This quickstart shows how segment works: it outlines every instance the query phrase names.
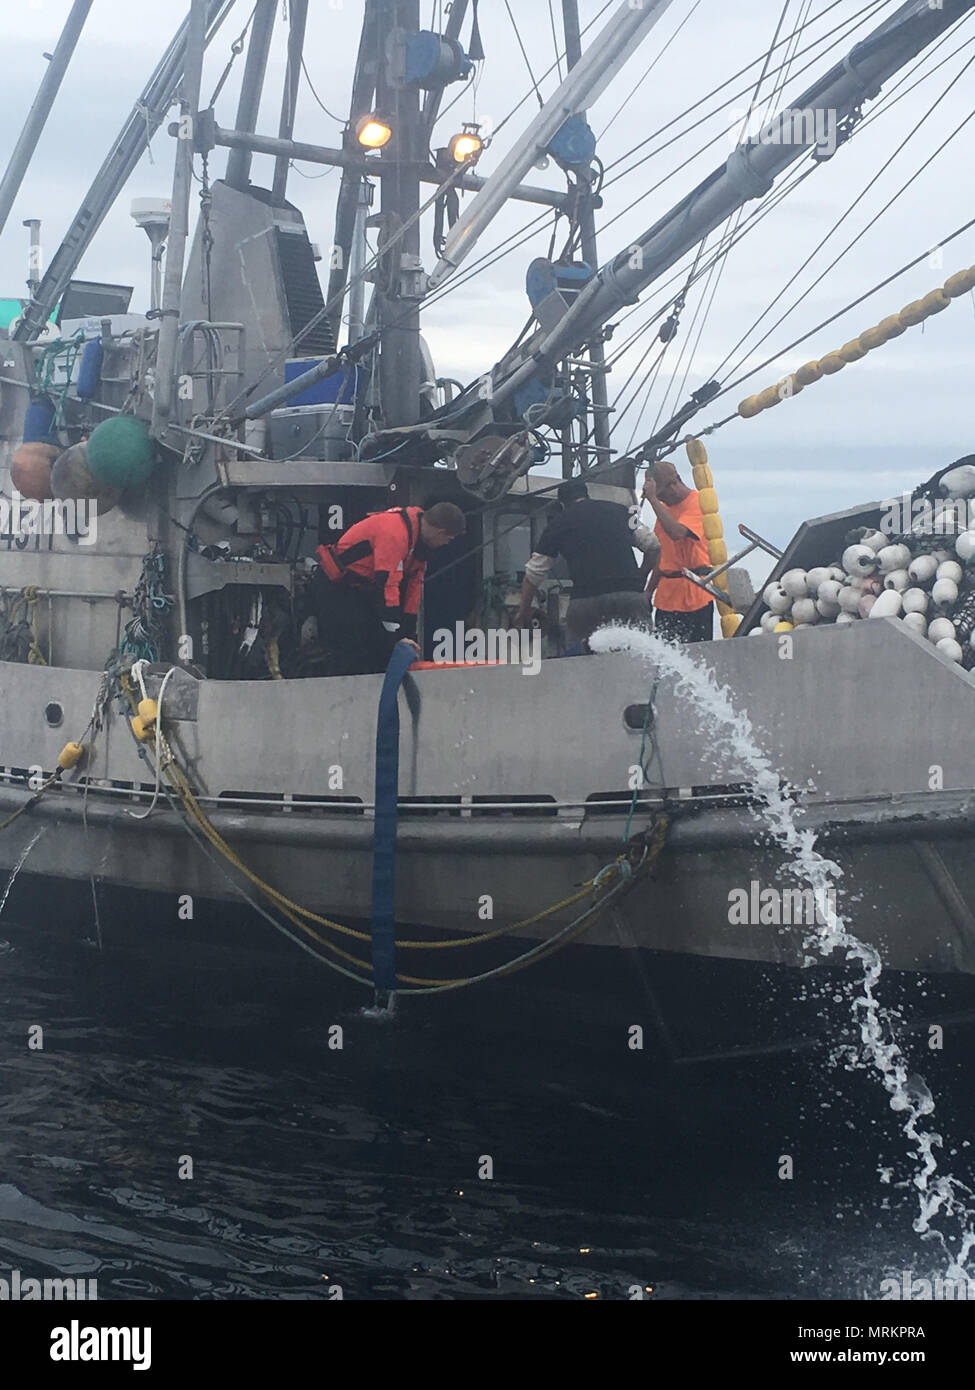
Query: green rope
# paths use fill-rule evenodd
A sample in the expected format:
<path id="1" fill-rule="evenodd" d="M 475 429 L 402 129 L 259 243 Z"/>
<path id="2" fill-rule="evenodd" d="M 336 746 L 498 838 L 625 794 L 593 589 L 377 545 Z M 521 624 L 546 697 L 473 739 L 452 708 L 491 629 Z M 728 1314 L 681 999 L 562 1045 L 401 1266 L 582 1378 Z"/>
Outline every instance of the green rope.
<path id="1" fill-rule="evenodd" d="M 42 350 L 36 363 L 35 382 L 37 391 L 52 398 L 55 412 L 53 428 L 59 428 L 64 426 L 64 407 L 71 384 L 76 362 L 84 347 L 85 341 L 85 329 L 80 329 L 71 339 L 57 341 Z M 63 382 L 55 383 L 55 374 L 59 367 L 64 374 Z"/>

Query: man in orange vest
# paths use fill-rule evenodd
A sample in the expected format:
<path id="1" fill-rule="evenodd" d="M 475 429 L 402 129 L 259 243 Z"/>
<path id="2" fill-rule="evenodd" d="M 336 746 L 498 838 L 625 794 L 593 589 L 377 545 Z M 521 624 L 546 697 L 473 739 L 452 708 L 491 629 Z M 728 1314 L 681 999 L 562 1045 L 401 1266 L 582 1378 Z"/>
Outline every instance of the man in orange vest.
<path id="1" fill-rule="evenodd" d="M 709 641 L 713 635 L 713 598 L 683 575 L 684 568 L 703 574 L 711 569 L 698 492 L 682 483 L 674 463 L 664 459 L 653 466 L 644 484 L 643 497 L 649 502 L 657 517 L 654 531 L 660 542 L 660 554 L 652 573 L 648 589 L 655 606 L 655 630 L 658 635 L 677 642 Z"/>
<path id="2" fill-rule="evenodd" d="M 417 620 L 427 556 L 467 530 L 463 512 L 454 503 L 442 502 L 425 511 L 418 507 L 396 508 L 372 514 L 348 529 L 336 544 L 319 546 L 316 553 L 321 567 L 313 579 L 312 598 L 318 623 L 319 641 L 330 653 L 329 673 L 336 676 L 385 671 L 395 643 L 404 638 L 416 646 Z"/>

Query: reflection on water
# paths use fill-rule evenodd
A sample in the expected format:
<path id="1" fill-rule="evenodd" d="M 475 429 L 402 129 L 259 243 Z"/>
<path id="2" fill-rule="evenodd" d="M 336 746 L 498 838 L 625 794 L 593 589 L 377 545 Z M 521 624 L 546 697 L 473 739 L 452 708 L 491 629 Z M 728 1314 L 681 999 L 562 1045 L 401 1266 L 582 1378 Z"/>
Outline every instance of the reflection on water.
<path id="1" fill-rule="evenodd" d="M 925 1271 L 931 1254 L 911 1231 L 912 1196 L 879 1182 L 877 1167 L 897 1149 L 896 1117 L 863 1120 L 869 1088 L 859 1079 L 783 1058 L 707 1067 L 666 1067 L 649 1056 L 587 1050 L 587 1023 L 525 1043 L 502 987 L 487 995 L 410 1002 L 393 1022 L 375 1024 L 334 999 L 329 978 L 267 963 L 246 972 L 171 950 L 122 959 L 45 937 L 22 921 L 2 924 L 8 948 L 0 952 L 0 1275 L 98 1277 L 99 1298 L 327 1298 L 338 1286 L 346 1298 L 438 1299 L 625 1298 L 650 1285 L 656 1298 L 877 1297 L 886 1269 Z M 793 1155 L 794 1179 L 778 1177 L 782 1154 Z M 30 1028 L 43 1028 L 43 1049 L 29 1047 Z M 335 1023 L 343 1027 L 342 1049 L 328 1046 Z M 489 1157 L 494 1178 L 479 1177 Z"/>

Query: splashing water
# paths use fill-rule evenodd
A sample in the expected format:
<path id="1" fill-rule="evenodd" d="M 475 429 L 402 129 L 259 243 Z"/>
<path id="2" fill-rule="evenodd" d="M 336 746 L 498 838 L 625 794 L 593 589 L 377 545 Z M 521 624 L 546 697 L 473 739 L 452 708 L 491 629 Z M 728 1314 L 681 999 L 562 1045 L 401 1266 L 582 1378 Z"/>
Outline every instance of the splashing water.
<path id="1" fill-rule="evenodd" d="M 40 828 L 23 850 L 13 868 L 0 900 L 0 916 L 2 914 L 12 888 L 20 871 L 37 842 L 45 832 L 47 827 Z"/>
<path id="2" fill-rule="evenodd" d="M 948 1173 L 939 1173 L 933 1150 L 944 1142 L 938 1132 L 920 1127 L 919 1122 L 935 1110 L 935 1102 L 923 1078 L 912 1072 L 895 1038 L 893 1017 L 873 993 L 884 968 L 878 951 L 851 932 L 837 910 L 836 881 L 842 878 L 842 869 L 815 849 L 817 834 L 798 825 L 790 794 L 761 748 L 745 711 L 733 705 L 730 689 L 719 684 L 712 670 L 684 650 L 659 638 L 628 627 L 613 625 L 600 630 L 588 639 L 593 652 L 628 651 L 674 679 L 677 698 L 689 698 L 715 734 L 714 749 L 745 769 L 747 778 L 764 811 L 763 818 L 774 841 L 791 856 L 784 866 L 812 888 L 821 923 L 806 933 L 803 945 L 825 959 L 839 949 L 863 968 L 862 993 L 850 999 L 863 1050 L 855 1062 L 873 1067 L 890 1099 L 890 1108 L 905 1115 L 903 1131 L 912 1145 L 911 1154 L 917 1165 L 911 1182 L 918 1192 L 919 1211 L 912 1228 L 924 1237 L 939 1241 L 949 1261 L 948 1276 L 966 1280 L 965 1261 L 975 1245 L 975 1210 L 962 1196 L 974 1196 L 968 1187 Z M 932 1228 L 932 1221 L 940 1212 L 955 1225 L 957 1246 L 953 1252 L 943 1231 Z"/>

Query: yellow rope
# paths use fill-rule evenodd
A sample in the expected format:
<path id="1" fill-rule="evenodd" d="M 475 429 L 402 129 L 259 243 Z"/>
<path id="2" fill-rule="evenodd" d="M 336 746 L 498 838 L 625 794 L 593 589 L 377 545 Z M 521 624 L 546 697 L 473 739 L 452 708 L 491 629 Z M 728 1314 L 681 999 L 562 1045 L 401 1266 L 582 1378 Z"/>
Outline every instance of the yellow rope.
<path id="1" fill-rule="evenodd" d="M 30 614 L 32 631 L 32 639 L 28 654 L 28 664 L 47 665 L 47 661 L 42 652 L 39 645 L 38 587 L 33 585 L 24 588 L 22 593 Z"/>
<path id="2" fill-rule="evenodd" d="M 314 940 L 357 968 L 370 971 L 371 964 L 349 954 L 322 936 L 300 919 L 306 918 L 366 942 L 372 941 L 369 934 L 356 931 L 313 913 L 290 900 L 248 868 L 213 827 L 193 796 L 178 765 L 174 763 L 171 769 L 181 800 L 200 830 L 214 847 L 294 924 Z M 533 917 L 492 933 L 486 933 L 449 944 L 463 944 L 514 931 L 541 920 L 579 901 L 593 891 L 595 880 L 590 880 L 581 890 Z M 419 977 L 400 973 L 397 980 L 417 986 L 456 986 L 464 983 L 468 977 L 450 979 Z M 591 918 L 565 940 L 572 940 L 599 918 Z M 543 959 L 562 945 L 562 941 L 532 959 Z M 515 962 L 511 967 L 502 967 L 500 974 L 511 973 L 522 965 Z M 398 943 L 396 945 L 437 946 L 442 943 Z M 613 867 L 619 873 L 620 859 Z"/>
<path id="3" fill-rule="evenodd" d="M 280 655 L 278 639 L 276 637 L 269 640 L 266 645 L 266 662 L 269 672 L 273 679 L 278 680 L 282 680 L 283 678 L 280 667 Z"/>
<path id="4" fill-rule="evenodd" d="M 359 970 L 372 972 L 371 964 L 343 950 L 311 927 L 310 921 L 365 943 L 371 942 L 371 936 L 315 913 L 290 899 L 251 870 L 217 831 L 196 798 L 164 736 L 161 741 L 164 756 L 163 771 L 187 813 L 208 842 L 295 926 L 318 944 Z M 574 893 L 538 913 L 508 926 L 442 942 L 416 941 L 397 942 L 398 948 L 437 949 L 477 944 L 522 930 L 574 905 L 604 885 L 606 869 L 589 879 Z M 605 911 L 605 907 L 586 915 L 580 924 L 527 959 L 517 960 L 490 972 L 495 977 L 511 974 L 554 953 L 589 929 Z M 398 982 L 424 988 L 459 987 L 472 982 L 473 977 L 431 978 L 397 974 Z M 668 822 L 662 816 L 655 828 L 653 839 L 644 861 L 635 873 L 641 875 L 650 869 L 662 850 Z M 121 682 L 133 709 L 137 708 L 134 691 L 124 672 Z M 627 856 L 622 854 L 610 867 L 620 879 Z"/>
<path id="5" fill-rule="evenodd" d="M 250 870 L 220 835 L 198 802 L 170 750 L 171 765 L 181 799 L 210 840 L 269 898 L 310 921 L 360 941 L 371 942 L 371 935 L 334 921 L 296 903 Z M 585 881 L 575 893 L 531 916 L 509 925 L 445 941 L 406 940 L 396 942 L 399 949 L 444 949 L 483 943 L 537 924 L 579 902 L 591 892 L 595 882 L 594 877 Z"/>

